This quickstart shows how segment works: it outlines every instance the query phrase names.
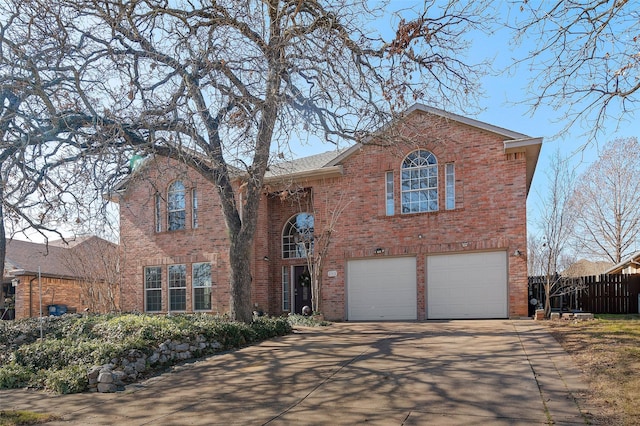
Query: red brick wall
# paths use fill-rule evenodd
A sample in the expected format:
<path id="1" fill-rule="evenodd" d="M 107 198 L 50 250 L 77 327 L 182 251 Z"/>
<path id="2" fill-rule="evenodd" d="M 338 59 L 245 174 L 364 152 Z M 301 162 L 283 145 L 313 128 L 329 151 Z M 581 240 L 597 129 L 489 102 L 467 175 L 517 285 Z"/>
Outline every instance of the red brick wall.
<path id="1" fill-rule="evenodd" d="M 167 266 L 174 264 L 185 264 L 187 275 L 187 312 L 192 308 L 192 292 L 190 287 L 193 262 L 212 262 L 212 313 L 228 313 L 229 299 L 228 281 L 229 275 L 226 227 L 215 188 L 194 170 L 185 170 L 184 166 L 172 160 L 161 158 L 148 162 L 133 176 L 119 202 L 121 227 L 120 238 L 122 266 L 122 311 L 144 311 L 144 268 L 148 266 L 161 266 L 163 270 L 163 297 L 162 310 L 167 313 Z M 186 191 L 186 230 L 167 231 L 166 195 L 169 184 L 178 179 L 184 183 Z M 163 198 L 161 213 L 162 232 L 155 232 L 155 192 L 160 192 Z M 194 187 L 197 191 L 198 201 L 198 228 L 192 228 L 192 208 L 191 191 Z"/>
<path id="2" fill-rule="evenodd" d="M 42 276 L 39 285 L 38 276 L 24 275 L 20 277 L 20 282 L 16 288 L 15 303 L 16 319 L 20 319 L 32 317 L 38 317 L 40 314 L 40 294 L 42 294 L 42 312 L 44 316 L 49 316 L 47 305 L 66 305 L 70 310 L 74 309 L 78 312 L 83 312 L 88 305 L 86 302 L 79 282 L 75 280 Z"/>

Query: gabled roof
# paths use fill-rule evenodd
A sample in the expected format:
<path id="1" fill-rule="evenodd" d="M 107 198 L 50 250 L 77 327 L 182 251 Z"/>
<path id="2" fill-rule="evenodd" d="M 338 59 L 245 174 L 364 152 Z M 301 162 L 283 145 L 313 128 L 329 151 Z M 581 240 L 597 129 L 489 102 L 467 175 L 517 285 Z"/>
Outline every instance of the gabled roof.
<path id="1" fill-rule="evenodd" d="M 69 256 L 76 252 L 84 250 L 96 250 L 97 244 L 113 245 L 114 244 L 94 236 L 88 237 L 80 237 L 75 240 L 70 240 L 68 244 L 61 240 L 52 241 L 48 245 L 39 243 L 18 240 L 14 239 L 7 242 L 5 262 L 5 270 L 9 272 L 18 270 L 21 273 L 15 275 L 37 275 L 39 271 L 41 275 L 65 278 L 78 278 L 69 266 Z"/>
<path id="2" fill-rule="evenodd" d="M 422 104 L 416 103 L 405 111 L 397 120 L 402 120 L 414 113 L 421 112 L 437 116 L 495 134 L 504 138 L 504 153 L 525 152 L 527 161 L 526 175 L 527 189 L 528 193 L 534 174 L 542 144 L 542 138 L 533 138 L 521 133 L 516 132 L 473 119 Z M 357 143 L 346 149 L 339 149 L 283 162 L 274 164 L 269 167 L 265 175 L 265 183 L 276 181 L 340 176 L 342 172 L 342 162 L 363 148 L 364 144 Z M 123 189 L 130 178 L 128 177 L 119 184 L 115 191 Z M 117 198 L 109 198 L 113 201 L 117 202 Z M 386 128 L 394 125 L 393 121 Z"/>
<path id="3" fill-rule="evenodd" d="M 605 271 L 604 273 L 609 274 L 620 274 L 626 267 L 633 266 L 636 268 L 640 268 L 640 250 L 627 257 L 621 261 Z"/>

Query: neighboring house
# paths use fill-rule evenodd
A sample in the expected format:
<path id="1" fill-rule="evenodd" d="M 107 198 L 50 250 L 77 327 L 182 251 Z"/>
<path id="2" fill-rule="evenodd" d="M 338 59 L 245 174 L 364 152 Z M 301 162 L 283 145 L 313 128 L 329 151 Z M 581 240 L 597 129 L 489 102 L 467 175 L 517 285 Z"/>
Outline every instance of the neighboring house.
<path id="1" fill-rule="evenodd" d="M 272 315 L 300 312 L 304 305 L 310 306 L 311 294 L 303 247 L 326 228 L 334 211 L 344 208 L 334 228 L 323 270 L 320 309 L 329 320 L 411 320 L 465 318 L 503 318 L 527 316 L 526 201 L 541 146 L 542 140 L 430 107 L 415 105 L 400 119 L 368 141 L 345 150 L 325 153 L 269 167 L 250 267 L 253 279 L 252 302 L 257 309 Z M 120 187 L 115 199 L 120 205 L 121 242 L 123 274 L 122 303 L 123 311 L 227 313 L 229 304 L 229 268 L 226 229 L 215 188 L 192 169 L 167 158 L 148 158 Z"/>
<path id="2" fill-rule="evenodd" d="M 622 260 L 622 261 L 606 270 L 604 273 L 609 274 L 640 274 L 640 251 L 633 254 Z"/>
<path id="3" fill-rule="evenodd" d="M 581 259 L 568 266 L 560 275 L 564 277 L 575 278 L 590 276 L 597 276 L 603 274 L 612 267 L 612 263 L 605 261 L 590 261 L 585 259 Z"/>
<path id="4" fill-rule="evenodd" d="M 39 317 L 41 306 L 43 315 L 49 315 L 48 306 L 54 306 L 52 312 L 60 313 L 64 307 L 69 311 L 82 311 L 86 309 L 95 312 L 106 312 L 116 310 L 119 302 L 118 272 L 117 268 L 118 256 L 117 245 L 94 236 L 80 238 L 66 243 L 61 240 L 52 241 L 47 244 L 42 244 L 17 240 L 8 241 L 3 280 L 3 292 L 11 288 L 13 292 L 11 303 L 15 305 L 15 319 Z"/>

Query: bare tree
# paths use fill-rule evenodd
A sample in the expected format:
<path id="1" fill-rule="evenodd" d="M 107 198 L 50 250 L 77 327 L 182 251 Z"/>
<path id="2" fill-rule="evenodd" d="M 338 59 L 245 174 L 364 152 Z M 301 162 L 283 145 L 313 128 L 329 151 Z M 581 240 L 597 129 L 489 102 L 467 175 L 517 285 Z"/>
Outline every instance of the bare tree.
<path id="1" fill-rule="evenodd" d="M 64 110 L 68 131 L 82 142 L 81 149 L 86 153 L 101 152 L 105 146 L 176 158 L 195 169 L 218 189 L 228 230 L 231 274 L 230 317 L 247 322 L 252 319 L 250 270 L 247 266 L 258 214 L 258 203 L 270 156 L 284 151 L 294 132 L 314 133 L 329 141 L 357 140 L 386 123 L 394 112 L 401 111 L 407 103 L 422 100 L 445 108 L 449 103 L 464 107 L 478 93 L 476 84 L 483 67 L 465 64 L 462 54 L 469 44 L 465 37 L 470 29 L 482 28 L 489 19 L 483 16 L 484 2 L 427 1 L 420 12 L 406 10 L 393 39 L 387 40 L 371 28 L 384 10 L 370 7 L 368 1 L 236 0 L 205 2 L 62 0 L 54 3 L 36 0 L 12 7 L 19 10 L 25 32 L 35 25 L 65 56 L 53 66 L 70 82 L 64 87 L 73 91 Z M 236 167 L 242 170 L 242 209 L 232 173 Z M 59 117 L 62 109 L 46 114 Z"/>
<path id="2" fill-rule="evenodd" d="M 75 277 L 79 277 L 79 289 L 83 303 L 91 312 L 100 313 L 116 312 L 120 310 L 120 283 L 119 254 L 117 245 L 96 237 L 91 237 L 66 250 L 62 260 Z"/>
<path id="3" fill-rule="evenodd" d="M 640 196 L 640 182 L 638 178 L 640 171 L 640 156 L 638 140 L 634 137 L 615 139 L 605 146 L 599 157 L 580 177 L 571 201 L 572 208 L 576 213 L 576 240 L 580 249 L 592 255 L 618 263 L 636 247 L 640 233 Z"/>
<path id="4" fill-rule="evenodd" d="M 603 122 L 610 117 L 616 120 L 632 119 L 640 101 L 640 58 L 638 54 L 638 35 L 640 31 L 640 10 L 636 2 L 628 1 L 561 0 L 534 2 L 524 0 L 515 3 L 519 10 L 511 10 L 511 16 L 516 18 L 512 24 L 517 32 L 517 42 L 534 46 L 520 63 L 527 63 L 531 72 L 531 104 L 534 111 L 543 106 L 550 106 L 555 110 L 565 111 L 566 130 L 577 122 L 583 123 L 593 136 L 602 131 Z"/>
<path id="5" fill-rule="evenodd" d="M 533 241 L 534 245 L 530 246 L 530 250 L 535 247 L 537 251 L 534 255 L 537 268 L 545 278 L 544 282 L 545 300 L 545 316 L 549 317 L 551 310 L 550 300 L 552 296 L 560 296 L 570 290 L 560 276 L 559 272 L 560 264 L 567 249 L 573 230 L 575 219 L 574 211 L 570 203 L 574 188 L 575 176 L 569 168 L 566 160 L 557 152 L 553 159 L 547 175 L 549 184 L 547 194 L 541 201 L 537 223 L 539 229 L 542 234 L 541 238 Z"/>
<path id="6" fill-rule="evenodd" d="M 50 37 L 50 31 L 58 22 L 35 2 L 4 2 L 0 3 L 0 138 L 0 265 L 4 269 L 7 239 L 26 231 L 39 233 L 46 241 L 53 236 L 64 239 L 63 233 L 96 218 L 105 204 L 100 197 L 107 185 L 124 172 L 119 166 L 118 151 L 100 147 L 100 157 L 89 157 L 99 153 L 86 142 L 85 135 L 75 132 L 83 126 L 90 125 L 94 120 L 86 114 L 77 114 L 78 103 L 92 104 L 90 99 L 75 100 L 77 80 L 65 60 L 72 47 L 66 44 L 68 40 L 62 35 L 56 38 Z"/>

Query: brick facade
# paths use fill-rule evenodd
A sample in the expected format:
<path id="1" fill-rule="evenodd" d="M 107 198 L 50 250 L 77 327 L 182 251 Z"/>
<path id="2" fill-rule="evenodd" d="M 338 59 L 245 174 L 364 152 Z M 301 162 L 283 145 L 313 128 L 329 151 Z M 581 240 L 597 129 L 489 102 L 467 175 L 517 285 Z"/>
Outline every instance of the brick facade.
<path id="1" fill-rule="evenodd" d="M 322 312 L 331 320 L 346 320 L 346 264 L 349 259 L 374 258 L 376 248 L 384 248 L 384 256 L 415 256 L 417 261 L 417 319 L 426 319 L 426 257 L 431 254 L 502 250 L 508 253 L 508 316 L 527 316 L 527 268 L 525 256 L 515 256 L 516 249 L 526 254 L 526 198 L 539 147 L 534 159 L 526 149 L 505 149 L 505 140 L 517 140 L 521 135 L 491 126 L 474 126 L 474 121 L 431 114 L 418 108 L 392 129 L 367 145 L 350 149 L 335 165 L 342 167 L 339 175 L 322 173 L 271 178 L 261 203 L 252 264 L 253 288 L 252 301 L 258 309 L 276 315 L 283 313 L 282 268 L 304 265 L 304 259 L 282 259 L 282 231 L 287 221 L 298 212 L 315 213 L 315 230 L 322 229 L 332 211 L 341 204 L 348 203 L 337 223 L 323 271 Z M 215 188 L 196 173 L 171 160 L 157 159 L 148 163 L 128 183 L 120 199 L 122 257 L 123 261 L 122 305 L 123 311 L 144 311 L 144 267 L 187 264 L 187 311 L 192 311 L 191 263 L 207 261 L 212 263 L 212 313 L 228 313 L 229 300 L 228 281 L 229 269 L 225 225 Z M 432 152 L 438 160 L 438 210 L 432 213 L 401 214 L 400 169 L 405 156 L 418 148 Z M 176 179 L 183 181 L 186 188 L 186 230 L 166 231 L 166 216 L 161 218 L 162 232 L 155 231 L 155 194 L 165 194 L 169 184 Z M 445 209 L 445 164 L 453 164 L 455 168 L 455 209 Z M 386 216 L 385 176 L 387 172 L 394 172 L 394 215 Z M 191 226 L 191 189 L 197 190 L 199 223 L 197 229 Z M 280 196 L 283 188 L 300 190 L 306 197 Z M 167 311 L 166 281 L 163 285 L 162 313 Z M 394 146 L 383 147 L 392 139 Z"/>

